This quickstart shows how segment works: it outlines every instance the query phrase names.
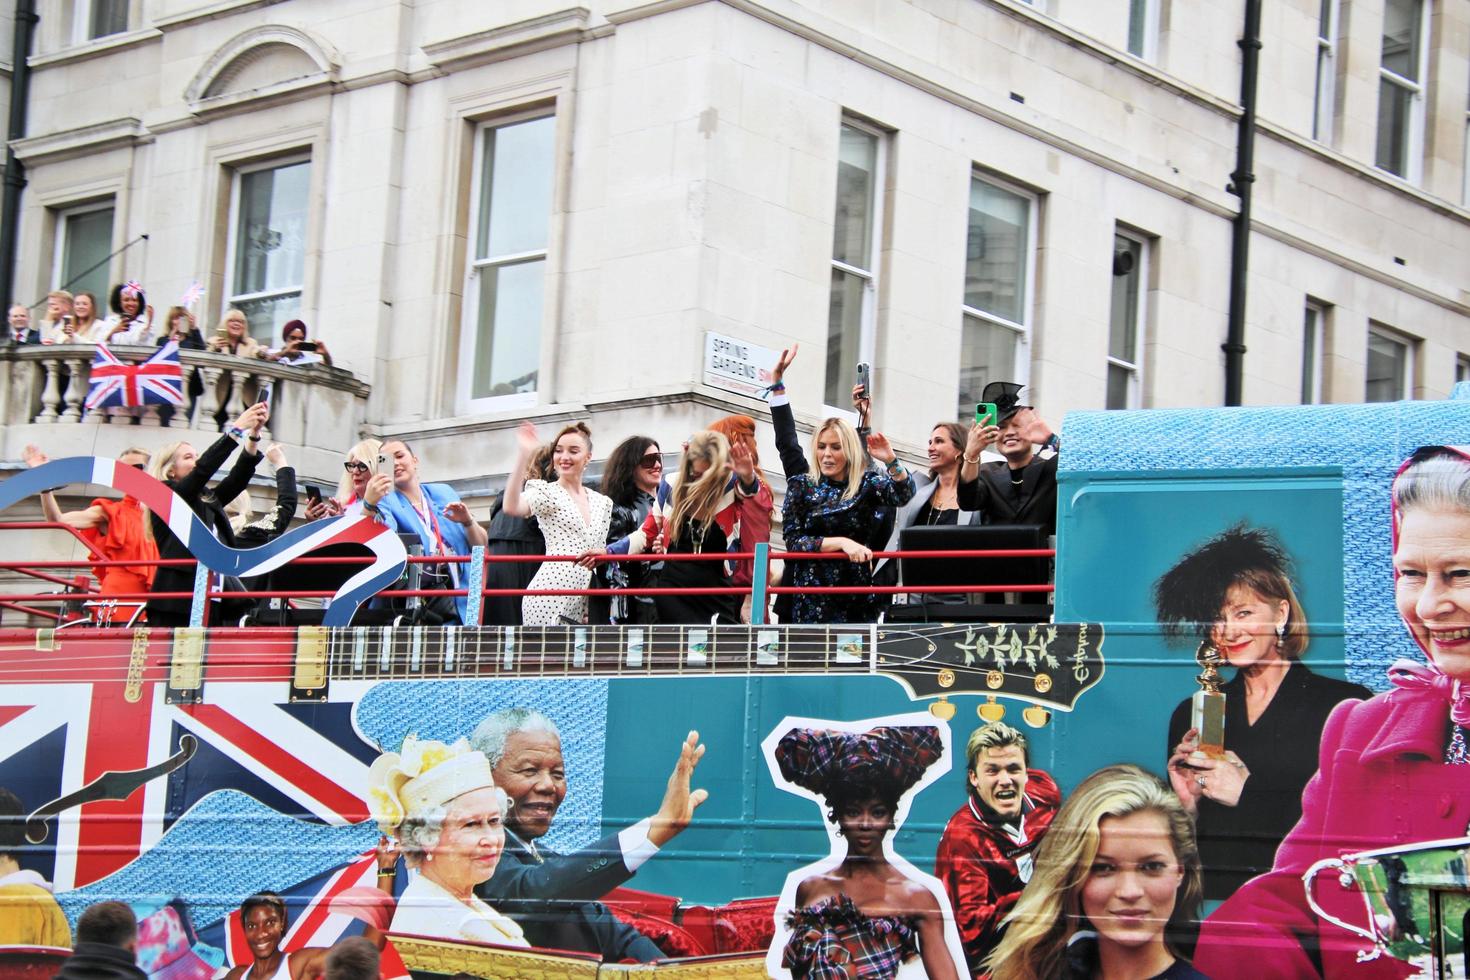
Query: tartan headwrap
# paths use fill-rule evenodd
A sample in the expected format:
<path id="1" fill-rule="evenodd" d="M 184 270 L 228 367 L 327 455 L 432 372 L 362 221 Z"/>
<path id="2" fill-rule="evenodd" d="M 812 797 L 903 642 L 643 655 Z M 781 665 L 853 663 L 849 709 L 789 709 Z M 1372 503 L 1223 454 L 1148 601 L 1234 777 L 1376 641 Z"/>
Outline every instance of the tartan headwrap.
<path id="1" fill-rule="evenodd" d="M 927 769 L 942 756 L 943 746 L 940 730 L 931 726 L 883 726 L 859 733 L 823 729 L 795 728 L 783 735 L 775 748 L 775 757 L 783 778 L 825 797 L 844 786 L 873 784 L 893 787 L 899 796 L 917 783 Z"/>

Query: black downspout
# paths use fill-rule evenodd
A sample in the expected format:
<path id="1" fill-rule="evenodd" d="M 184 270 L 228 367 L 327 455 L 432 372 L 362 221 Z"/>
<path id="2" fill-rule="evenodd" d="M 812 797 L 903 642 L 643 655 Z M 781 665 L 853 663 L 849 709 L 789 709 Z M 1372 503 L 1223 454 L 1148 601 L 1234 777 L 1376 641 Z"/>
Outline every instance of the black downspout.
<path id="1" fill-rule="evenodd" d="M 1240 199 L 1239 209 L 1233 223 L 1227 338 L 1222 348 L 1226 356 L 1225 385 L 1225 406 L 1238 406 L 1242 403 L 1245 338 L 1249 246 L 1252 206 L 1254 140 L 1256 131 L 1257 81 L 1260 49 L 1261 0 L 1246 0 L 1244 30 L 1238 45 L 1242 51 L 1241 103 L 1242 113 L 1239 122 L 1236 166 L 1227 189 Z"/>
<path id="2" fill-rule="evenodd" d="M 8 305 L 13 299 L 16 247 L 20 217 L 21 192 L 27 183 L 23 166 L 9 144 L 25 136 L 30 76 L 29 59 L 37 17 L 34 0 L 16 0 L 14 23 L 11 96 L 3 184 L 3 199 L 0 203 L 0 301 Z"/>

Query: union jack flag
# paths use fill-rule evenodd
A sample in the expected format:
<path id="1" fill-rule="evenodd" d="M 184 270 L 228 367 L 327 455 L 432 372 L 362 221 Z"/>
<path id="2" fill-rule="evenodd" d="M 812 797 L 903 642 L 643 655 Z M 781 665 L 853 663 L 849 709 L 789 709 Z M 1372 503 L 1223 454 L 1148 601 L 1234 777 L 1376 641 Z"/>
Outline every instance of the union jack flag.
<path id="1" fill-rule="evenodd" d="M 288 954 L 300 949 L 329 947 L 346 936 L 363 934 L 364 923 L 334 908 L 332 903 L 350 890 L 363 894 L 364 889 L 375 889 L 377 860 L 369 853 L 345 865 L 334 868 L 278 892 L 287 905 L 289 925 L 280 947 Z M 238 910 L 199 931 L 201 942 L 224 950 L 228 964 L 250 964 L 252 954 L 246 939 L 240 914 Z M 408 972 L 390 944 L 382 953 L 381 974 L 387 980 L 407 976 Z M 395 878 L 394 898 L 401 894 L 406 884 L 404 872 Z"/>
<path id="2" fill-rule="evenodd" d="M 136 407 L 147 404 L 165 404 L 180 406 L 184 400 L 178 344 L 171 340 L 145 361 L 135 364 L 126 363 L 115 356 L 104 343 L 98 342 L 90 376 L 90 392 L 85 404 L 88 409 L 108 407 Z"/>
<path id="3" fill-rule="evenodd" d="M 14 790 L 29 810 L 64 796 L 101 777 L 156 766 L 178 753 L 185 735 L 198 741 L 193 757 L 165 777 L 150 779 L 121 800 L 85 802 L 49 819 L 49 837 L 24 862 L 53 880 L 58 893 L 90 884 L 122 868 L 157 843 L 167 829 L 208 793 L 234 788 L 280 812 L 312 822 L 341 827 L 367 820 L 367 770 L 380 751 L 357 731 L 352 715 L 354 704 L 373 682 L 333 681 L 327 702 L 290 703 L 287 678 L 277 675 L 294 653 L 294 629 L 210 630 L 207 654 L 210 667 L 198 702 L 168 704 L 165 697 L 171 648 L 169 631 L 138 631 L 138 637 L 157 636 L 150 644 L 127 631 L 97 631 L 64 637 L 64 652 L 37 651 L 34 634 L 16 630 L 0 634 L 0 784 Z"/>

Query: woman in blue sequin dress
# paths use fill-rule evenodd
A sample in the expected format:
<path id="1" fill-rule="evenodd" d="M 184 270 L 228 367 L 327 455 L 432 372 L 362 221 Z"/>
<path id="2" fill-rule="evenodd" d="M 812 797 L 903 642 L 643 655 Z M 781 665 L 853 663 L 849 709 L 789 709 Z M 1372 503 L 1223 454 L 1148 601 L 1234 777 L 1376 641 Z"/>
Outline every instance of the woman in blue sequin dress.
<path id="1" fill-rule="evenodd" d="M 774 383 L 770 402 L 775 435 L 787 482 L 783 511 L 783 536 L 787 552 L 843 552 L 848 560 L 788 560 L 787 568 L 789 584 L 805 589 L 816 586 L 870 587 L 872 583 L 872 551 L 866 546 L 880 506 L 901 506 L 914 495 L 913 483 L 883 434 L 874 431 L 868 436 L 868 455 L 885 465 L 885 472 L 864 468 L 864 458 L 857 433 L 846 420 L 828 417 L 814 432 L 810 462 L 800 449 L 793 415 L 781 379 L 797 354 L 798 345 L 784 351 L 773 371 Z M 792 621 L 798 623 L 849 623 L 874 621 L 883 602 L 873 594 L 815 594 L 804 592 L 793 596 Z"/>

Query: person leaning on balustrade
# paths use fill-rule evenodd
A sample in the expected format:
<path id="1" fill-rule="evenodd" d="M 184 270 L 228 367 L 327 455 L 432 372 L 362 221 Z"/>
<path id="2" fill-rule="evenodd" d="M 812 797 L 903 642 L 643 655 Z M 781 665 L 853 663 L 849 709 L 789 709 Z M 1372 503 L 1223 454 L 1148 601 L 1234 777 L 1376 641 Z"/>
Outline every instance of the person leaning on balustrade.
<path id="1" fill-rule="evenodd" d="M 9 331 L 7 335 L 12 344 L 19 346 L 34 345 L 42 342 L 39 329 L 31 325 L 29 308 L 19 303 L 15 303 L 10 306 L 8 313 Z"/>
<path id="2" fill-rule="evenodd" d="M 71 293 L 65 290 L 53 290 L 46 297 L 46 318 L 39 326 L 40 342 L 44 344 L 70 343 L 67 334 L 68 318 L 73 315 L 73 298 Z"/>
<path id="3" fill-rule="evenodd" d="M 202 455 L 186 442 L 171 443 L 156 451 L 147 471 L 180 496 L 226 546 L 236 547 L 236 540 L 222 502 L 233 500 L 248 484 L 260 460 L 260 429 L 269 421 L 269 406 L 258 403 L 247 408 Z M 188 626 L 191 599 L 182 598 L 153 598 L 148 601 L 149 623 L 159 626 Z M 161 558 L 173 559 L 194 557 L 169 528 L 167 521 L 154 512 L 144 526 L 151 539 L 157 542 Z M 153 593 L 193 592 L 194 569 L 187 566 L 162 567 L 153 581 Z M 228 474 L 213 491 L 206 485 L 238 445 L 241 451 Z"/>
<path id="4" fill-rule="evenodd" d="M 98 306 L 96 296 L 87 290 L 74 294 L 72 330 L 75 342 L 95 342 L 106 338 L 106 321 L 98 318 Z"/>
<path id="5" fill-rule="evenodd" d="M 206 346 L 209 351 L 228 354 L 245 358 L 259 358 L 263 347 L 249 334 L 249 322 L 244 312 L 236 307 L 227 311 L 215 335 L 208 339 Z"/>
<path id="6" fill-rule="evenodd" d="M 145 508 L 129 495 L 120 499 L 96 498 L 85 509 L 63 512 L 54 495 L 48 491 L 40 495 L 46 521 L 65 524 L 77 530 L 92 548 L 91 560 L 155 562 L 159 556 L 157 545 L 145 532 Z M 151 565 L 107 566 L 93 568 L 103 596 L 149 593 L 157 568 Z M 119 463 L 142 470 L 146 469 L 150 456 L 146 450 L 131 446 L 119 456 Z M 23 451 L 23 459 L 28 467 L 34 468 L 49 462 L 47 455 L 34 445 L 26 445 Z"/>
<path id="7" fill-rule="evenodd" d="M 306 324 L 298 318 L 287 322 L 282 331 L 284 346 L 263 351 L 260 356 L 264 359 L 290 366 L 302 366 L 320 363 L 328 367 L 332 367 L 332 358 L 325 343 L 320 340 L 308 342 Z"/>
<path id="8" fill-rule="evenodd" d="M 146 345 L 151 339 L 154 310 L 147 303 L 143 287 L 136 281 L 130 280 L 114 286 L 109 296 L 109 306 L 113 314 L 103 332 L 105 341 L 110 345 Z"/>
<path id="9" fill-rule="evenodd" d="M 181 350 L 206 350 L 206 344 L 198 329 L 195 318 L 191 312 L 182 306 L 169 307 L 165 318 L 163 331 L 155 344 L 160 347 L 171 341 L 175 342 Z"/>

